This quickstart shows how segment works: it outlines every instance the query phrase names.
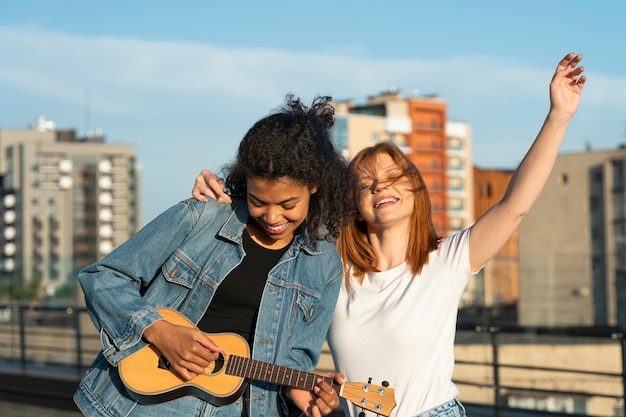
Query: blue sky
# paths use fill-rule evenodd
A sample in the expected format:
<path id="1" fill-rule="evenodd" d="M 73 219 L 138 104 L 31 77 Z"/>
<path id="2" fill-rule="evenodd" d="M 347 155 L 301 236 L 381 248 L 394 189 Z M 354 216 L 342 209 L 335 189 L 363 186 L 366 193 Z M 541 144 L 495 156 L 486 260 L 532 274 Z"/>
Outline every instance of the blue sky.
<path id="1" fill-rule="evenodd" d="M 195 175 L 203 168 L 218 169 L 233 158 L 238 143 L 251 124 L 281 104 L 286 93 L 292 92 L 309 102 L 317 93 L 362 102 L 369 96 L 395 86 L 408 96 L 416 89 L 422 94 L 436 94 L 448 103 L 448 118 L 472 125 L 474 164 L 486 168 L 515 168 L 534 138 L 548 109 L 548 85 L 557 61 L 570 51 L 583 53 L 588 80 L 579 110 L 569 129 L 562 150 L 613 149 L 626 141 L 626 2 L 622 0 L 585 1 L 545 0 L 505 1 L 412 1 L 408 0 L 295 2 L 291 1 L 138 1 L 2 0 L 0 6 L 0 128 L 26 128 L 40 115 L 54 121 L 59 129 L 76 129 L 82 136 L 87 130 L 103 129 L 108 142 L 122 142 L 135 146 L 143 169 L 142 188 L 144 223 L 189 194 Z"/>

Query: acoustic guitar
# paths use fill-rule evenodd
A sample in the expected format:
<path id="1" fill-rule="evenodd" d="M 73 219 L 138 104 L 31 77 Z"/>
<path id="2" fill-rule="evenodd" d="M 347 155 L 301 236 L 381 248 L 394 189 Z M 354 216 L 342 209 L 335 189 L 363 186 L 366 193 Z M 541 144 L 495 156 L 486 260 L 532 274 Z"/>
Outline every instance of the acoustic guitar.
<path id="1" fill-rule="evenodd" d="M 153 345 L 149 345 L 123 359 L 119 365 L 119 373 L 128 393 L 134 400 L 144 404 L 152 404 L 167 401 L 187 395 L 194 395 L 218 407 L 235 402 L 243 393 L 247 385 L 247 379 L 267 382 L 312 391 L 320 377 L 333 387 L 339 396 L 366 410 L 371 411 L 383 416 L 388 416 L 396 404 L 393 389 L 387 386 L 379 386 L 361 382 L 347 382 L 339 385 L 332 378 L 296 370 L 251 359 L 249 346 L 244 338 L 234 333 L 207 334 L 215 344 L 224 348 L 217 360 L 211 363 L 204 373 L 188 381 L 181 380 L 170 368 L 168 362 Z M 164 319 L 173 324 L 189 327 L 196 327 L 184 315 L 172 309 L 160 308 L 156 310 Z"/>

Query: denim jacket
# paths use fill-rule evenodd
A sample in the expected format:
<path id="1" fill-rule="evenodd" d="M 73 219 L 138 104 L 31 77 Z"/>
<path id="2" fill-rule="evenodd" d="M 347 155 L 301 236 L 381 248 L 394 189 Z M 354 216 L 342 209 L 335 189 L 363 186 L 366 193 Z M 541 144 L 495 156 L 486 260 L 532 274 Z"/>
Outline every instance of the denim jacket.
<path id="1" fill-rule="evenodd" d="M 73 399 L 86 416 L 126 416 L 136 404 L 126 393 L 117 371 L 120 361 L 145 346 L 142 334 L 146 328 L 161 318 L 154 308 L 165 307 L 179 311 L 194 323 L 198 323 L 221 281 L 240 263 L 244 256 L 242 235 L 249 217 L 246 201 L 235 202 L 230 206 L 211 201 L 204 203 L 190 199 L 171 207 L 104 258 L 80 271 L 78 278 L 84 292 L 89 313 L 99 331 L 103 349 L 81 381 Z M 312 245 L 306 232 L 296 236 L 288 249 L 269 273 L 261 301 L 251 355 L 253 359 L 308 372 L 316 366 L 334 309 L 342 279 L 341 261 L 332 243 L 321 240 Z M 280 394 L 280 386 L 256 381 L 250 385 L 250 416 L 278 416 L 287 412 L 287 405 Z M 160 416 L 157 405 L 150 408 L 149 416 Z M 183 408 L 180 415 L 191 416 L 194 411 Z M 187 396 L 181 406 L 189 408 L 190 400 Z"/>

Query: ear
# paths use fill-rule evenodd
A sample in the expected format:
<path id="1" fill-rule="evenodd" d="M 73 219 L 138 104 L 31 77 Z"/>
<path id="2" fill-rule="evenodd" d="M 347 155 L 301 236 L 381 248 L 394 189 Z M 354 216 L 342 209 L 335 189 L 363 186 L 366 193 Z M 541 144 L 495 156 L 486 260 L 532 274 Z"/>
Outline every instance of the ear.
<path id="1" fill-rule="evenodd" d="M 359 221 L 363 221 L 364 219 L 360 212 L 357 212 L 356 219 Z"/>
<path id="2" fill-rule="evenodd" d="M 317 186 L 313 186 L 309 188 L 309 191 L 311 195 L 316 193 L 318 189 Z"/>

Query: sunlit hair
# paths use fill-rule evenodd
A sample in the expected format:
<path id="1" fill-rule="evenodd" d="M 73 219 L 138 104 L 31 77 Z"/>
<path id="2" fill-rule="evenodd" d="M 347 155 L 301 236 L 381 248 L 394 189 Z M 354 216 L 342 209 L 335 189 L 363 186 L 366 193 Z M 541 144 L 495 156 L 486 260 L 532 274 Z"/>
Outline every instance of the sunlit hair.
<path id="1" fill-rule="evenodd" d="M 335 149 L 330 140 L 330 129 L 334 123 L 334 109 L 331 104 L 331 96 L 317 96 L 309 109 L 299 100 L 289 93 L 284 104 L 277 112 L 257 121 L 249 130 L 241 141 L 235 161 L 224 169 L 226 176 L 226 187 L 232 198 L 247 198 L 247 178 L 256 177 L 272 182 L 284 178 L 288 178 L 310 188 L 317 187 L 317 191 L 311 195 L 305 227 L 312 241 L 324 238 L 328 240 L 337 239 L 340 230 L 354 215 L 355 209 L 352 203 L 351 188 L 345 186 L 351 180 L 347 162 Z"/>
<path id="2" fill-rule="evenodd" d="M 387 178 L 390 182 L 407 179 L 414 193 L 414 207 L 410 222 L 409 238 L 406 256 L 407 263 L 412 274 L 420 273 L 424 265 L 428 263 L 429 252 L 437 249 L 440 239 L 435 230 L 431 214 L 431 204 L 425 184 L 418 169 L 394 143 L 385 141 L 361 150 L 352 160 L 349 165 L 352 177 L 351 183 L 354 187 L 355 206 L 358 205 L 362 177 L 375 178 L 378 156 L 384 154 L 388 155 L 399 168 L 399 175 L 395 178 Z M 371 244 L 368 239 L 366 222 L 356 217 L 342 230 L 338 242 L 338 249 L 344 262 L 344 269 L 347 284 L 350 273 L 362 283 L 365 273 L 377 271 L 378 260 Z"/>

